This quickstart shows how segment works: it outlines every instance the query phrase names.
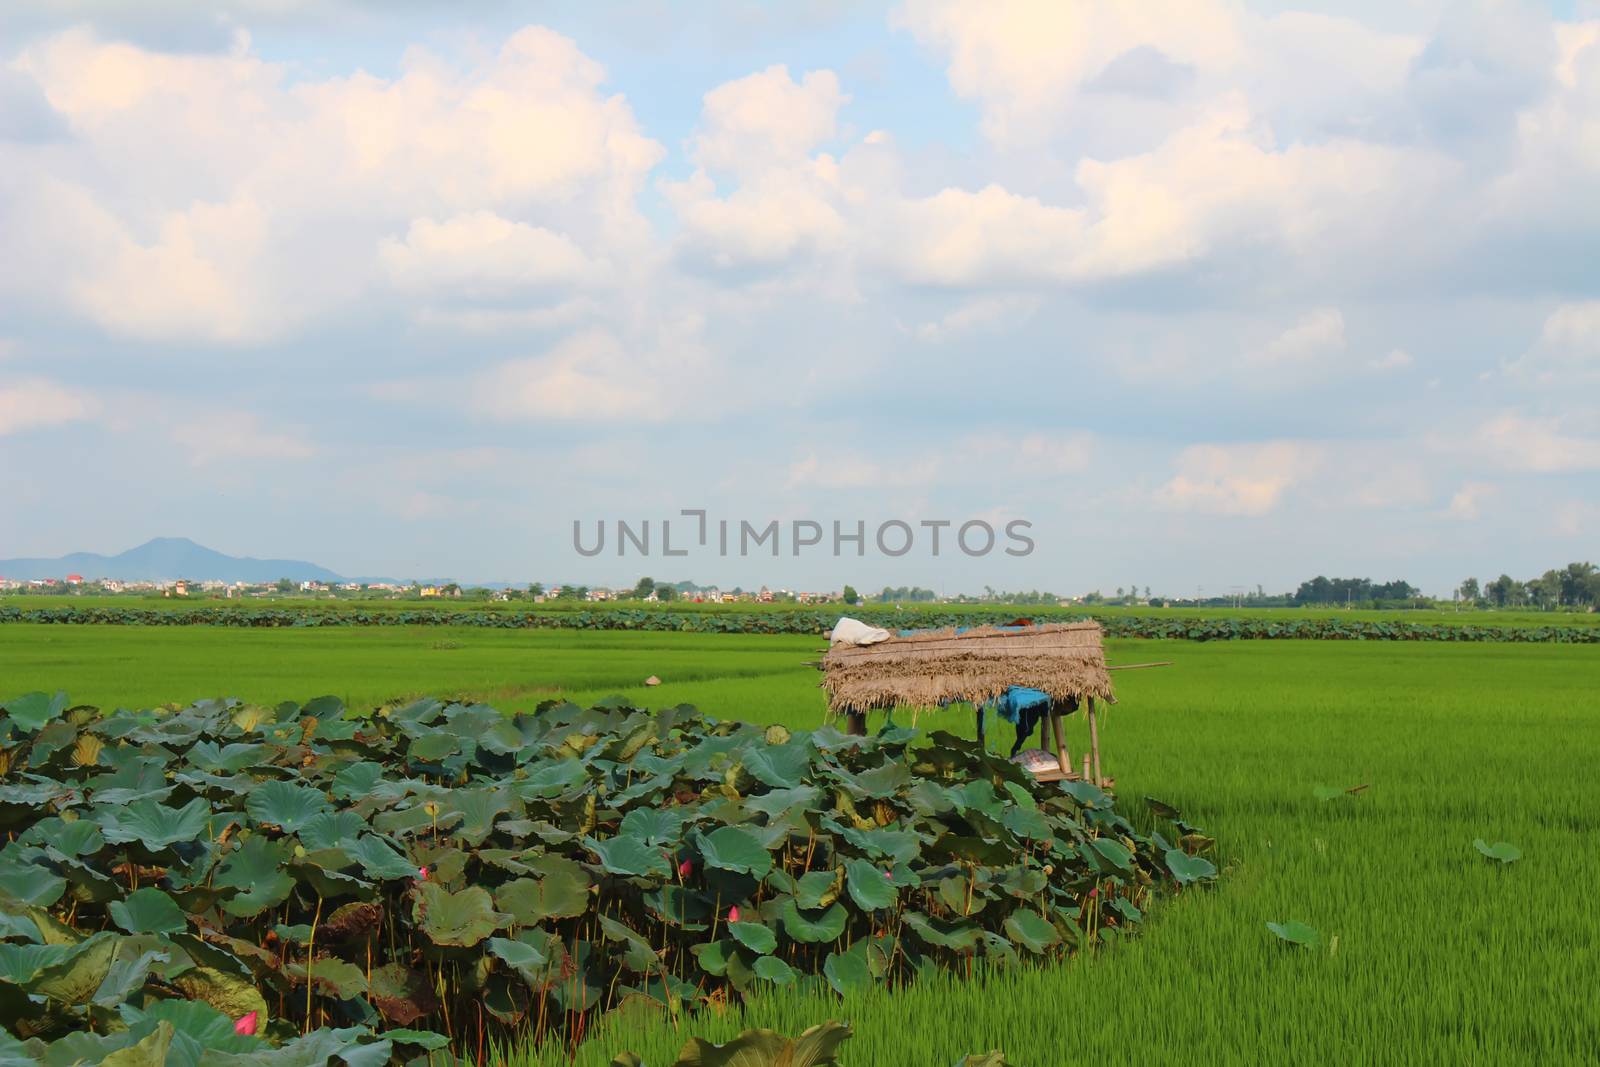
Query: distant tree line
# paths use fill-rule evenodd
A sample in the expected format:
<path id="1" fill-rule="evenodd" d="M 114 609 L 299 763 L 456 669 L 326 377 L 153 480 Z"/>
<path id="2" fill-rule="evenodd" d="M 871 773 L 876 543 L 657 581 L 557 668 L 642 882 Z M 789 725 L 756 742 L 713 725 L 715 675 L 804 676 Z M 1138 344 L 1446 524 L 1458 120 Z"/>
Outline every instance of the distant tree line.
<path id="1" fill-rule="evenodd" d="M 1506 574 L 1482 583 L 1476 577 L 1464 580 L 1456 591 L 1459 600 L 1470 604 L 1500 608 L 1527 607 L 1550 610 L 1566 607 L 1591 609 L 1600 604 L 1600 569 L 1590 562 L 1571 562 L 1563 569 L 1550 569 L 1538 577 L 1519 581 Z"/>
<path id="2" fill-rule="evenodd" d="M 932 590 L 919 587 L 891 587 L 885 586 L 882 591 L 870 599 L 880 603 L 915 602 L 932 602 L 938 599 L 938 595 Z"/>
<path id="3" fill-rule="evenodd" d="M 1367 578 L 1329 578 L 1320 575 L 1301 584 L 1290 600 L 1296 606 L 1317 605 L 1354 605 L 1407 606 L 1423 597 L 1421 591 L 1402 579 L 1378 584 Z"/>

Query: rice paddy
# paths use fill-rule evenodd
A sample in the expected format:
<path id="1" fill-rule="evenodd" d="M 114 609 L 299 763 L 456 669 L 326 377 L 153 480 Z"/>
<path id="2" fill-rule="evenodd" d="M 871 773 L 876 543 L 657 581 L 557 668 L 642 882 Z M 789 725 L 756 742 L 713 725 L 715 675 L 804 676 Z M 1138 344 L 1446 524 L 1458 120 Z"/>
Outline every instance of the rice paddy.
<path id="1" fill-rule="evenodd" d="M 721 1040 L 752 1024 L 794 1032 L 828 1017 L 851 1020 L 858 1035 L 842 1049 L 845 1064 L 949 1064 L 965 1053 L 1001 1047 L 1018 1067 L 1077 1062 L 1593 1063 L 1600 1025 L 1591 992 L 1600 973 L 1600 912 L 1587 898 L 1600 869 L 1600 779 L 1593 767 L 1600 745 L 1600 653 L 1586 646 L 1397 643 L 1108 641 L 1109 661 L 1174 660 L 1173 668 L 1124 673 L 1101 739 L 1108 770 L 1135 811 L 1145 794 L 1176 804 L 1218 839 L 1219 885 L 1157 909 L 1143 935 L 1112 950 L 1049 968 L 938 978 L 857 1000 L 773 995 L 695 1022 L 693 1032 Z M 481 697 L 514 710 L 560 694 L 580 702 L 619 692 L 652 705 L 690 702 L 723 717 L 809 728 L 822 718 L 812 637 L 423 629 L 257 630 L 15 626 L 0 627 L 0 693 L 66 688 L 76 702 L 133 706 L 227 694 L 261 702 L 331 693 L 357 705 L 422 693 Z M 575 1062 L 600 1067 L 625 1048 L 668 1063 L 689 1032 L 633 1018 L 626 1027 L 599 1028 Z M 1321 934 L 1315 949 L 1280 942 L 1264 924 L 1299 919 Z M 1524 858 L 1502 867 L 1474 850 L 1474 838 L 1515 843 Z M 565 1053 L 521 1048 L 512 1058 L 526 1064 L 568 1063 Z M 938 726 L 971 735 L 969 719 L 952 710 L 937 716 Z M 1316 788 L 1360 786 L 1361 794 L 1322 801 Z M 1082 723 L 1072 723 L 1071 750 L 1083 750 Z M 1010 744 L 1009 727 L 993 729 L 990 745 Z"/>

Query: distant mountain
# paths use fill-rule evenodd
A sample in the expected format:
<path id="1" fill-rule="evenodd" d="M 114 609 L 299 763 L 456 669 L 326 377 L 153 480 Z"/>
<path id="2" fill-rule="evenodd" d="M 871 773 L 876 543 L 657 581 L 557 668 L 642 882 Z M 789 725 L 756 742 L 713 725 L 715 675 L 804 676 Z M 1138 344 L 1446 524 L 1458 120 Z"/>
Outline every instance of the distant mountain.
<path id="1" fill-rule="evenodd" d="M 125 581 L 149 581 L 183 579 L 195 581 L 215 580 L 260 583 L 286 578 L 293 580 L 343 581 L 339 574 L 305 561 L 233 557 L 205 547 L 185 538 L 157 538 L 113 557 L 94 553 L 75 553 L 52 559 L 20 559 L 0 560 L 0 577 L 23 580 L 80 574 L 87 579 L 115 579 Z"/>

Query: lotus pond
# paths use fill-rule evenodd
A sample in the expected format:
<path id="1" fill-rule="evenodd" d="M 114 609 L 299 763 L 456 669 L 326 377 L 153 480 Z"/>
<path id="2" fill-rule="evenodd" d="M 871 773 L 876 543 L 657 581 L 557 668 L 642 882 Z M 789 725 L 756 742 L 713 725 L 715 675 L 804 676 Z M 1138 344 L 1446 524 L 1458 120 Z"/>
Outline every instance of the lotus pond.
<path id="1" fill-rule="evenodd" d="M 968 1052 L 999 1047 L 1020 1067 L 1076 1060 L 1228 1063 L 1357 1061 L 1375 1063 L 1591 1062 L 1600 1031 L 1592 1000 L 1600 916 L 1581 890 L 1600 876 L 1600 786 L 1592 769 L 1600 747 L 1600 655 L 1582 646 L 1308 642 L 1215 643 L 1108 640 L 1111 661 L 1175 660 L 1173 669 L 1123 673 L 1102 742 L 1126 812 L 1142 831 L 1159 828 L 1141 798 L 1160 796 L 1217 837 L 1218 882 L 1149 908 L 1140 936 L 1045 967 L 931 973 L 896 991 L 779 988 L 684 1024 L 646 1013 L 595 1027 L 574 1062 L 604 1067 L 624 1048 L 669 1065 L 692 1033 L 724 1041 L 755 1025 L 794 1035 L 828 1018 L 849 1019 L 856 1034 L 840 1051 L 844 1064 L 951 1064 Z M 711 714 L 799 731 L 821 724 L 812 638 L 466 630 L 232 631 L 126 627 L 30 627 L 0 626 L 0 668 L 6 693 L 63 687 L 106 708 L 234 693 L 259 704 L 333 691 L 355 706 L 427 692 L 479 697 L 522 711 L 558 693 L 586 705 L 616 691 L 659 708 L 689 701 Z M 513 1049 L 514 1063 L 568 1064 L 565 1047 Z M 917 724 L 970 736 L 971 724 L 953 714 Z M 1479 839 L 1493 852 L 1509 843 L 1521 857 L 1507 864 L 1477 849 Z M 1279 938 L 1267 925 L 1314 932 L 1300 943 Z M 666 680 L 654 690 L 637 684 L 648 673 Z M 1068 740 L 1081 752 L 1081 723 Z"/>

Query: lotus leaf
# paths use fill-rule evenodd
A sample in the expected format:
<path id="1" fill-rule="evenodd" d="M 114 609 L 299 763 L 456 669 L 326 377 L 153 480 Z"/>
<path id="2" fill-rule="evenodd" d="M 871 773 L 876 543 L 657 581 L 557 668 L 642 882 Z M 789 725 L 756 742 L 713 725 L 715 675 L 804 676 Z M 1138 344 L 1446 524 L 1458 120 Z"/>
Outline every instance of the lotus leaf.
<path id="1" fill-rule="evenodd" d="M 494 911 L 488 891 L 476 885 L 453 893 L 434 883 L 425 883 L 419 887 L 413 914 L 413 919 L 434 944 L 465 947 L 480 943 L 510 918 Z"/>
<path id="2" fill-rule="evenodd" d="M 187 921 L 183 912 L 169 895 L 157 888 L 145 887 L 132 892 L 125 900 L 113 901 L 108 905 L 108 912 L 117 925 L 129 933 L 169 933 L 186 929 Z"/>
<path id="3" fill-rule="evenodd" d="M 772 868 L 772 857 L 757 835 L 747 828 L 723 825 L 700 839 L 700 849 L 705 861 L 709 866 L 762 878 Z"/>

